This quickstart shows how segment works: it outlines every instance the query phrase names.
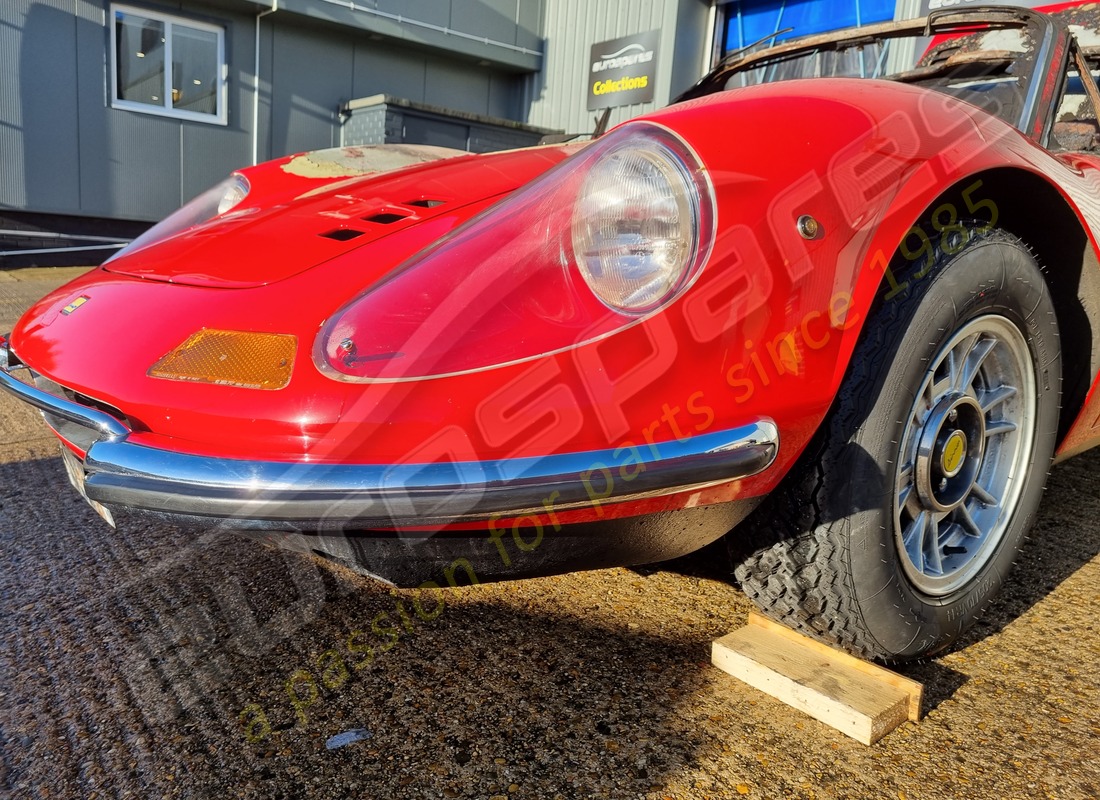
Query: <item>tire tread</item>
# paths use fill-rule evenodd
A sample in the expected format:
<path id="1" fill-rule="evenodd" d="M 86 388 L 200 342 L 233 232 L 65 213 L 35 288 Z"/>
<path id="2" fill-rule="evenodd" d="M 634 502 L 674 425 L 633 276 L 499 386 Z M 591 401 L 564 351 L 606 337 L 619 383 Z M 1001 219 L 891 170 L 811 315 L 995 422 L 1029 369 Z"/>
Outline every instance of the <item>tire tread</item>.
<path id="1" fill-rule="evenodd" d="M 858 605 L 849 563 L 847 521 L 842 515 L 830 514 L 830 499 L 837 497 L 846 481 L 845 448 L 877 399 L 877 391 L 841 391 L 820 427 L 796 465 L 756 511 L 727 538 L 734 566 L 734 575 L 744 592 L 766 615 L 806 635 L 839 646 L 858 656 L 890 662 L 896 658 L 871 633 Z M 895 297 L 885 302 L 882 291 L 871 311 L 852 356 L 843 386 L 872 387 L 889 367 L 898 343 L 905 335 L 922 294 L 913 287 L 932 282 L 958 252 L 948 254 L 937 243 L 931 268 Z M 1002 242 L 1027 249 L 1015 236 L 996 229 L 986 232 L 971 228 L 966 248 L 986 242 Z M 907 279 L 918 273 L 915 267 L 900 277 Z"/>

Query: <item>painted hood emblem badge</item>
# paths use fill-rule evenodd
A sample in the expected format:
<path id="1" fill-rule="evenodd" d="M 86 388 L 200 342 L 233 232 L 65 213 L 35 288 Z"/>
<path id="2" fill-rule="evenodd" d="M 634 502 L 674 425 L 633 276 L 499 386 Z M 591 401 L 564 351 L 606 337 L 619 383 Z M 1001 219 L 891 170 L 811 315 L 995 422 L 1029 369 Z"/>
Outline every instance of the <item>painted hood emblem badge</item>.
<path id="1" fill-rule="evenodd" d="M 61 310 L 61 314 L 67 316 L 73 313 L 89 301 L 90 297 L 86 295 L 81 295 L 66 306 Z"/>

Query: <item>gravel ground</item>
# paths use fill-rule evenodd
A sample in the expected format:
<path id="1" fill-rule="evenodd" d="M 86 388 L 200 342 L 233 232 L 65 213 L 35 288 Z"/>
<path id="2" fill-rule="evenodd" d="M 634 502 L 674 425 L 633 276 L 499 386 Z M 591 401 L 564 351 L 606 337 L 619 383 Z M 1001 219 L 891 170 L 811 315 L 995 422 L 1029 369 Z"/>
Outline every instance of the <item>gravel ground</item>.
<path id="1" fill-rule="evenodd" d="M 311 558 L 275 551 L 216 531 L 200 535 L 152 525 L 113 532 L 67 487 L 56 446 L 37 416 L 4 397 L 0 409 L 0 797 L 498 798 L 1071 798 L 1100 797 L 1100 630 L 1100 504 L 1095 487 L 1100 453 L 1087 454 L 1054 469 L 1041 515 L 1009 585 L 982 622 L 956 651 L 904 671 L 926 685 L 926 717 L 868 748 L 766 697 L 709 666 L 709 641 L 743 624 L 750 605 L 727 579 L 720 552 L 712 549 L 650 571 L 611 570 L 449 591 L 442 597 L 399 592 Z M 0 325 L 67 274 L 63 271 L 0 272 Z M 327 740 L 350 731 L 351 743 L 329 750 Z"/>

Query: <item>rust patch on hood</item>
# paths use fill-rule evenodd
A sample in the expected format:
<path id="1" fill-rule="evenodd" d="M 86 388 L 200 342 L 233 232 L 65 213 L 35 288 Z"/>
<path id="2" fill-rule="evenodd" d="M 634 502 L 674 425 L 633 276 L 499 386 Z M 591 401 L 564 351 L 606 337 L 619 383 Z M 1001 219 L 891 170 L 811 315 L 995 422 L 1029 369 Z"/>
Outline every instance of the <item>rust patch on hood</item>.
<path id="1" fill-rule="evenodd" d="M 280 168 L 286 173 L 305 178 L 327 179 L 357 177 L 465 154 L 465 151 L 442 147 L 421 145 L 392 144 L 324 149 L 297 155 Z"/>

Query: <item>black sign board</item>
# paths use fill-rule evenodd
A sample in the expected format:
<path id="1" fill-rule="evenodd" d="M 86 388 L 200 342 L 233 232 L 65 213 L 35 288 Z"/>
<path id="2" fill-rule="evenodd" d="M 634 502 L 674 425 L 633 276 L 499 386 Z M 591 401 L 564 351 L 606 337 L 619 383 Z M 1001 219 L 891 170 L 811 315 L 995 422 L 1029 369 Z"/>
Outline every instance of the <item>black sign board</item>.
<path id="1" fill-rule="evenodd" d="M 588 111 L 645 102 L 653 100 L 656 77 L 656 57 L 660 31 L 655 30 L 596 44 L 591 47 L 588 74 Z"/>

